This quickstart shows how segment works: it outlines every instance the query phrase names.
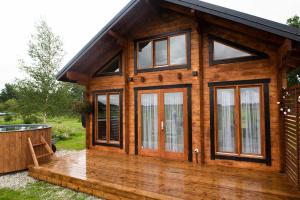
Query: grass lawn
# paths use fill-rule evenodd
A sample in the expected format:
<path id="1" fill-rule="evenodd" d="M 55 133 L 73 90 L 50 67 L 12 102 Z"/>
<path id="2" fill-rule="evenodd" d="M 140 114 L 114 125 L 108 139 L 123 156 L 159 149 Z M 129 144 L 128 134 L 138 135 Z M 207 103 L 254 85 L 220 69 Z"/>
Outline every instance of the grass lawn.
<path id="1" fill-rule="evenodd" d="M 61 130 L 65 130 L 71 132 L 70 136 L 69 138 L 57 141 L 56 146 L 58 150 L 80 150 L 85 149 L 85 130 L 82 126 L 81 121 L 75 118 L 52 118 L 54 119 L 49 119 L 49 124 L 53 127 L 53 131 L 55 131 L 56 127 L 62 127 L 64 128 Z"/>
<path id="2" fill-rule="evenodd" d="M 85 194 L 76 192 L 71 190 L 50 184 L 49 184 L 45 182 L 39 181 L 37 182 L 28 184 L 25 188 L 17 190 L 14 190 L 7 188 L 0 189 L 0 200 L 89 200 L 96 199 Z"/>

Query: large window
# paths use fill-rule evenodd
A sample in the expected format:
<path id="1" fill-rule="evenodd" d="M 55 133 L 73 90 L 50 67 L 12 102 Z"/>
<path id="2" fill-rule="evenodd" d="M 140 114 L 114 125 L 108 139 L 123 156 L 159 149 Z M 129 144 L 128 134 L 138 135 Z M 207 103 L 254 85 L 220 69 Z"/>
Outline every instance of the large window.
<path id="1" fill-rule="evenodd" d="M 122 142 L 122 125 L 121 127 L 122 122 L 121 118 L 122 114 L 122 96 L 121 91 L 100 91 L 95 93 L 95 114 L 94 118 L 95 122 L 94 133 L 94 142 L 97 144 L 101 144 L 115 146 L 120 146 Z"/>
<path id="2" fill-rule="evenodd" d="M 172 69 L 185 68 L 189 66 L 190 54 L 189 56 L 190 40 L 190 32 L 183 32 L 181 33 L 165 34 L 160 36 L 149 39 L 140 40 L 136 42 L 136 71 L 139 72 L 155 71 L 156 70 Z"/>
<path id="3" fill-rule="evenodd" d="M 218 158 L 234 158 L 238 160 L 237 158 L 243 158 L 241 160 L 252 160 L 250 159 L 265 161 L 269 155 L 269 151 L 266 147 L 266 144 L 269 149 L 269 129 L 266 125 L 266 121 L 269 121 L 268 112 L 269 108 L 265 101 L 268 101 L 268 92 L 265 83 L 256 83 L 254 80 L 253 84 L 243 84 L 248 82 L 242 80 L 240 85 L 238 81 L 234 84 L 233 82 L 214 83 L 211 84 L 211 102 L 213 104 L 211 112 L 213 118 L 212 123 L 212 134 L 213 150 L 212 154 Z"/>
<path id="4" fill-rule="evenodd" d="M 243 45 L 226 40 L 222 38 L 219 38 L 215 36 L 209 35 L 209 61 L 210 65 L 222 64 L 247 61 L 259 59 L 268 58 L 268 57 L 269 56 L 264 53 L 250 48 Z"/>

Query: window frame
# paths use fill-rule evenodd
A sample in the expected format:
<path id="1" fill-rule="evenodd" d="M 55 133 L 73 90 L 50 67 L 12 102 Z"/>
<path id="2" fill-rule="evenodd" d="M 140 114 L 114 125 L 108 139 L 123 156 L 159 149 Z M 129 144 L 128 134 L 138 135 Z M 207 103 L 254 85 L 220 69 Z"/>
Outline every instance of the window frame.
<path id="1" fill-rule="evenodd" d="M 211 66 L 221 64 L 226 64 L 233 63 L 250 61 L 255 60 L 266 59 L 270 57 L 267 54 L 254 49 L 250 48 L 238 43 L 230 41 L 226 39 L 222 38 L 212 35 L 209 34 L 208 37 L 209 61 L 209 65 Z M 215 41 L 227 46 L 232 47 L 245 52 L 245 53 L 249 53 L 253 55 L 251 56 L 247 56 L 235 58 L 231 58 L 225 59 L 214 60 L 214 41 Z"/>
<path id="2" fill-rule="evenodd" d="M 94 73 L 93 77 L 98 77 L 109 76 L 120 75 L 121 77 L 122 73 L 122 67 L 123 69 L 122 62 L 122 52 L 123 51 L 119 52 L 108 61 Z M 113 63 L 116 59 L 119 59 L 119 72 L 106 72 L 100 73 L 98 72 L 106 68 Z"/>
<path id="3" fill-rule="evenodd" d="M 211 82 L 208 84 L 210 88 L 210 121 L 211 159 L 213 160 L 217 159 L 221 159 L 243 161 L 263 163 L 266 163 L 267 165 L 271 165 L 271 154 L 270 131 L 269 88 L 270 79 L 259 79 L 255 80 L 230 81 L 224 82 Z M 241 113 L 240 90 L 242 88 L 252 88 L 255 87 L 260 87 L 260 121 L 261 153 L 260 155 L 254 154 L 248 154 L 242 153 L 242 146 Z M 218 152 L 218 120 L 217 97 L 217 89 L 226 89 L 228 88 L 233 88 L 235 93 L 234 92 L 235 104 L 235 122 L 234 120 L 235 128 L 235 152 Z"/>
<path id="4" fill-rule="evenodd" d="M 134 40 L 134 63 L 135 67 L 134 68 L 134 74 L 149 72 L 178 69 L 185 69 L 183 68 L 190 69 L 191 67 L 191 29 L 187 29 L 185 30 L 181 30 L 174 32 L 165 33 L 136 40 Z M 170 38 L 175 36 L 179 36 L 180 35 L 185 35 L 186 43 L 186 62 L 187 63 L 183 64 L 170 65 Z M 149 68 L 139 68 L 138 63 L 138 44 L 142 42 L 148 42 L 146 41 L 151 41 L 152 45 L 152 66 L 149 66 Z M 165 65 L 156 65 L 155 50 L 155 42 L 160 41 L 162 40 L 167 40 L 167 64 Z"/>
<path id="5" fill-rule="evenodd" d="M 115 89 L 111 90 L 102 90 L 94 91 L 93 94 L 93 100 L 94 98 L 93 107 L 93 128 L 92 141 L 93 145 L 109 146 L 114 147 L 119 147 L 121 150 L 123 147 L 123 89 Z M 119 96 L 119 140 L 118 142 L 110 141 L 110 95 L 114 95 L 116 94 L 120 95 Z M 106 105 L 106 140 L 99 140 L 95 137 L 97 137 L 98 127 L 98 121 L 97 123 L 98 117 L 98 99 L 96 98 L 101 95 L 105 95 L 107 104 Z"/>

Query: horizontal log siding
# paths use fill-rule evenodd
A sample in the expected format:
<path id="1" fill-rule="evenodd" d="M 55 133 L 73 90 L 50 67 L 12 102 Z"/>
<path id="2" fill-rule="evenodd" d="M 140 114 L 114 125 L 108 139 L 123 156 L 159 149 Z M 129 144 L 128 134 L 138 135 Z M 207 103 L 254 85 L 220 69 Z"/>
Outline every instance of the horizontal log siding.
<path id="1" fill-rule="evenodd" d="M 134 155 L 135 151 L 134 90 L 135 87 L 140 87 L 181 84 L 192 84 L 192 149 L 198 148 L 204 150 L 204 160 L 206 164 L 217 165 L 223 165 L 237 167 L 276 171 L 280 169 L 279 120 L 278 106 L 276 103 L 279 99 L 277 87 L 277 47 L 253 39 L 242 34 L 230 31 L 211 25 L 210 28 L 206 27 L 198 32 L 198 25 L 194 19 L 172 12 L 164 11 L 158 19 L 148 21 L 135 27 L 130 33 L 130 37 L 127 47 L 124 52 L 128 52 L 127 54 L 123 53 L 123 69 L 126 67 L 122 76 L 98 77 L 91 80 L 88 86 L 88 98 L 92 102 L 92 92 L 96 90 L 117 89 L 123 88 L 125 93 L 126 81 L 127 77 L 132 77 L 134 81 L 129 83 L 128 88 L 128 99 L 123 101 L 123 127 L 124 147 L 126 146 L 125 142 L 128 141 L 129 153 Z M 271 135 L 272 157 L 272 167 L 261 164 L 245 162 L 222 160 L 210 160 L 210 138 L 209 93 L 208 82 L 241 80 L 254 79 L 261 79 L 264 78 L 271 78 L 270 88 Z M 182 69 L 142 73 L 134 74 L 134 40 L 168 32 L 173 32 L 185 29 L 191 29 L 191 70 Z M 229 64 L 222 64 L 214 66 L 209 66 L 208 45 L 207 33 L 240 43 L 251 48 L 267 53 L 270 57 L 269 59 L 237 63 Z M 90 115 L 87 131 L 87 143 L 89 148 L 94 148 L 98 149 L 125 153 L 125 148 L 121 149 L 109 147 L 96 146 L 92 147 L 92 115 Z M 201 124 L 200 105 L 203 105 L 203 132 L 204 136 L 203 147 L 201 147 Z M 128 139 L 125 138 L 125 117 L 128 117 Z M 200 83 L 203 87 L 204 101 L 200 103 Z M 200 73 L 197 77 L 191 75 L 194 70 Z M 201 51 L 200 39 L 203 36 L 203 50 Z M 177 79 L 177 73 L 182 73 L 182 80 Z M 162 75 L 163 79 L 161 82 L 158 78 L 158 75 Z M 203 52 L 203 62 L 201 59 L 200 52 Z M 141 82 L 141 77 L 145 77 L 145 82 Z M 200 64 L 204 66 L 200 72 Z M 193 154 L 193 159 L 195 162 L 195 157 Z M 200 35 L 203 31 L 205 34 Z"/>

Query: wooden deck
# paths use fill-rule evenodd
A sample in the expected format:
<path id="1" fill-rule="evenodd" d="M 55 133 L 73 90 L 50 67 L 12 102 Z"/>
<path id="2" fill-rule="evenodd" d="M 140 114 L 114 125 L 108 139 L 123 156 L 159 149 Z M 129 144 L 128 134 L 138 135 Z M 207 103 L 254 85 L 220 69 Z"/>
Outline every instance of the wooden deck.
<path id="1" fill-rule="evenodd" d="M 262 199 L 300 199 L 300 192 L 290 182 L 284 174 L 230 168 L 211 166 L 206 166 L 202 167 L 196 164 L 185 162 L 167 161 L 154 158 L 86 150 L 59 157 L 53 158 L 50 163 L 41 165 L 39 168 L 34 167 L 30 167 L 30 175 L 35 178 L 42 180 L 107 199 L 253 199 L 257 200 Z"/>

